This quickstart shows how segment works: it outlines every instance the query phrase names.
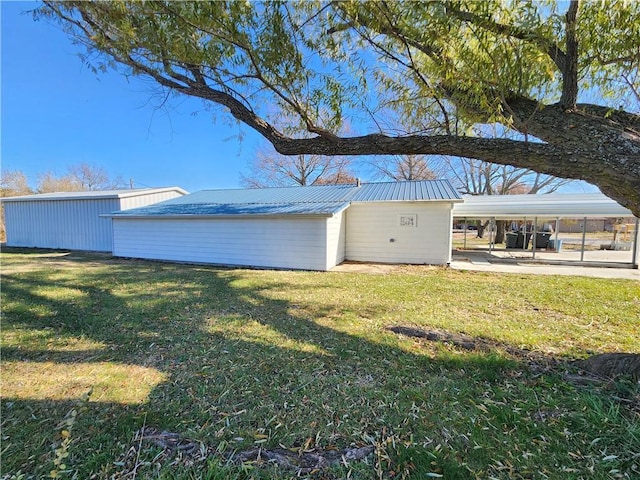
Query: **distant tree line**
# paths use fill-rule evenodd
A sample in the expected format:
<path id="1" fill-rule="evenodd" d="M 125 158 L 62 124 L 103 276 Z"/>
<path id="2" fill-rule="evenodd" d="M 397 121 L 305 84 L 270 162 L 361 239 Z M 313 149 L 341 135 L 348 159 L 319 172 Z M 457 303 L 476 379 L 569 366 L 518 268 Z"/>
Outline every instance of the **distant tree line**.
<path id="1" fill-rule="evenodd" d="M 122 188 L 126 188 L 126 184 L 121 177 L 113 177 L 102 167 L 82 162 L 68 167 L 65 173 L 58 175 L 49 170 L 38 174 L 36 184 L 31 186 L 25 173 L 20 170 L 2 170 L 0 177 L 0 196 L 5 197 L 26 195 L 38 193 L 70 192 L 104 190 L 110 190 Z"/>
<path id="2" fill-rule="evenodd" d="M 529 169 L 500 165 L 469 158 L 419 155 L 397 155 L 376 157 L 359 163 L 351 157 L 308 155 L 286 156 L 264 149 L 258 151 L 254 159 L 248 163 L 246 172 L 241 175 L 241 183 L 248 188 L 258 188 L 282 186 L 300 186 L 326 184 L 354 183 L 358 173 L 363 171 L 374 180 L 383 181 L 408 181 L 415 180 L 448 179 L 462 194 L 479 195 L 497 195 L 551 193 L 572 181 L 539 173 Z"/>

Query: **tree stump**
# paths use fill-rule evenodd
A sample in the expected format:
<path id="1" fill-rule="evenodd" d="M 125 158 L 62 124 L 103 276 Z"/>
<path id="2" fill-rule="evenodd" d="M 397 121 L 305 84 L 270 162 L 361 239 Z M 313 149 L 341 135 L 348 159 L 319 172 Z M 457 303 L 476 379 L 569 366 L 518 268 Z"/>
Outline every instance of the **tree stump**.
<path id="1" fill-rule="evenodd" d="M 636 381 L 640 381 L 640 354 L 628 353 L 605 353 L 592 356 L 584 360 L 578 361 L 575 364 L 581 369 L 594 375 L 607 378 L 612 379 L 621 375 L 628 375 Z"/>

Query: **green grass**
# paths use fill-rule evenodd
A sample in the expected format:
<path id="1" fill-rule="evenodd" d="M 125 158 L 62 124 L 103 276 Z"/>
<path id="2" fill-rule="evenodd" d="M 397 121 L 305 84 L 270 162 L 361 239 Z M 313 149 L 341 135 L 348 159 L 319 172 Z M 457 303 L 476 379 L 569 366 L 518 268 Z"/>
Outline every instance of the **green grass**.
<path id="1" fill-rule="evenodd" d="M 388 275 L 244 270 L 111 259 L 107 256 L 83 254 L 62 255 L 44 251 L 15 251 L 2 253 L 2 478 L 44 478 L 52 471 L 70 410 L 76 410 L 62 478 L 117 478 L 136 431 L 146 425 L 175 432 L 223 451 L 264 448 L 340 448 L 373 444 L 377 452 L 366 461 L 330 469 L 314 478 L 471 478 L 541 478 L 582 479 L 637 478 L 640 473 L 640 418 L 619 396 L 638 397 L 638 385 L 629 382 L 603 388 L 578 387 L 563 380 L 563 368 L 533 369 L 506 352 L 509 345 L 568 360 L 606 351 L 639 352 L 640 286 L 635 281 L 459 272 L 445 269 L 407 267 Z M 229 465 L 222 455 L 201 466 L 154 460 L 159 449 L 142 449 L 134 478 L 193 479 L 293 478 L 296 472 L 245 465 Z M 471 352 L 394 335 L 385 328 L 396 324 L 466 333 L 495 341 L 495 351 Z M 80 400 L 91 389 L 90 401 Z"/>

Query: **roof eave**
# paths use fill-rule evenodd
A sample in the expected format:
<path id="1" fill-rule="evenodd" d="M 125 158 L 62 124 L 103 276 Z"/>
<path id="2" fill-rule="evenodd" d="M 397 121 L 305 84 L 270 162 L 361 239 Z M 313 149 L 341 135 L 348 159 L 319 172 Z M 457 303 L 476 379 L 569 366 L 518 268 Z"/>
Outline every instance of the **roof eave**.
<path id="1" fill-rule="evenodd" d="M 187 196 L 187 191 L 179 187 L 159 187 L 157 188 L 138 189 L 130 191 L 125 191 L 100 195 L 94 192 L 98 191 L 76 192 L 60 192 L 58 195 L 54 194 L 34 194 L 21 196 L 5 197 L 0 199 L 1 202 L 6 202 L 10 203 L 15 202 L 55 201 L 86 200 L 108 200 L 130 198 L 147 195 L 174 191 Z"/>
<path id="2" fill-rule="evenodd" d="M 377 200 L 353 200 L 349 203 L 356 204 L 364 204 L 387 203 L 463 203 L 465 199 L 461 198 L 457 199 L 453 198 L 448 199 L 391 199 L 383 200 L 385 199 Z"/>
<path id="3" fill-rule="evenodd" d="M 264 214 L 177 214 L 172 214 L 164 215 L 160 214 L 156 215 L 131 215 L 105 214 L 99 215 L 102 217 L 116 219 L 220 219 L 243 218 L 266 218 L 289 217 L 323 217 L 327 218 L 335 216 L 339 212 L 329 213 L 324 212 L 322 213 L 296 213 Z"/>

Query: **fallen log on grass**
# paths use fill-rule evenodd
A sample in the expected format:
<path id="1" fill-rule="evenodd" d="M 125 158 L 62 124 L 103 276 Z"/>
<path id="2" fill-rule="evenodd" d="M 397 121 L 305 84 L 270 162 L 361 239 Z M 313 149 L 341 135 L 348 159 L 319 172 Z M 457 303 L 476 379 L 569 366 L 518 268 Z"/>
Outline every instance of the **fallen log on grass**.
<path id="1" fill-rule="evenodd" d="M 373 453 L 374 447 L 370 445 L 357 448 L 349 448 L 341 450 L 327 450 L 315 449 L 312 451 L 306 451 L 300 452 L 282 448 L 270 449 L 256 448 L 238 453 L 233 456 L 233 462 L 241 464 L 246 463 L 259 464 L 271 463 L 289 469 L 295 469 L 299 475 L 303 475 L 318 471 L 340 464 L 361 460 Z"/>
<path id="2" fill-rule="evenodd" d="M 429 330 L 406 326 L 390 326 L 388 330 L 398 334 L 433 342 L 448 344 L 460 349 L 469 350 L 491 351 L 497 349 L 501 349 L 518 358 L 537 363 L 545 357 L 550 364 L 558 363 L 566 363 L 546 355 L 515 347 L 499 342 L 458 333 L 453 333 L 436 330 Z M 610 380 L 620 376 L 627 376 L 636 381 L 640 381 L 640 354 L 630 353 L 604 353 L 591 356 L 583 360 L 578 360 L 568 363 L 589 374 L 588 376 L 572 375 L 566 377 L 576 383 L 590 383 L 597 382 L 603 379 Z"/>
<path id="3" fill-rule="evenodd" d="M 640 354 L 628 353 L 605 353 L 592 356 L 586 359 L 575 362 L 576 366 L 581 369 L 592 374 L 610 379 L 613 379 L 622 375 L 627 375 L 636 381 L 640 381 Z"/>
<path id="4" fill-rule="evenodd" d="M 154 464 L 182 464 L 186 466 L 203 463 L 216 457 L 225 462 L 236 464 L 250 464 L 256 466 L 276 465 L 281 468 L 293 471 L 299 476 L 321 471 L 333 466 L 362 460 L 374 452 L 374 445 L 368 445 L 337 450 L 316 448 L 307 450 L 297 449 L 275 448 L 271 449 L 259 447 L 241 451 L 230 450 L 221 451 L 213 446 L 209 446 L 201 442 L 191 440 L 173 432 L 161 431 L 155 428 L 146 426 L 137 432 L 129 449 L 122 460 L 115 463 L 123 468 L 118 477 L 124 479 L 128 478 L 138 470 L 141 451 L 152 446 L 158 447 L 163 450 L 154 456 Z"/>

